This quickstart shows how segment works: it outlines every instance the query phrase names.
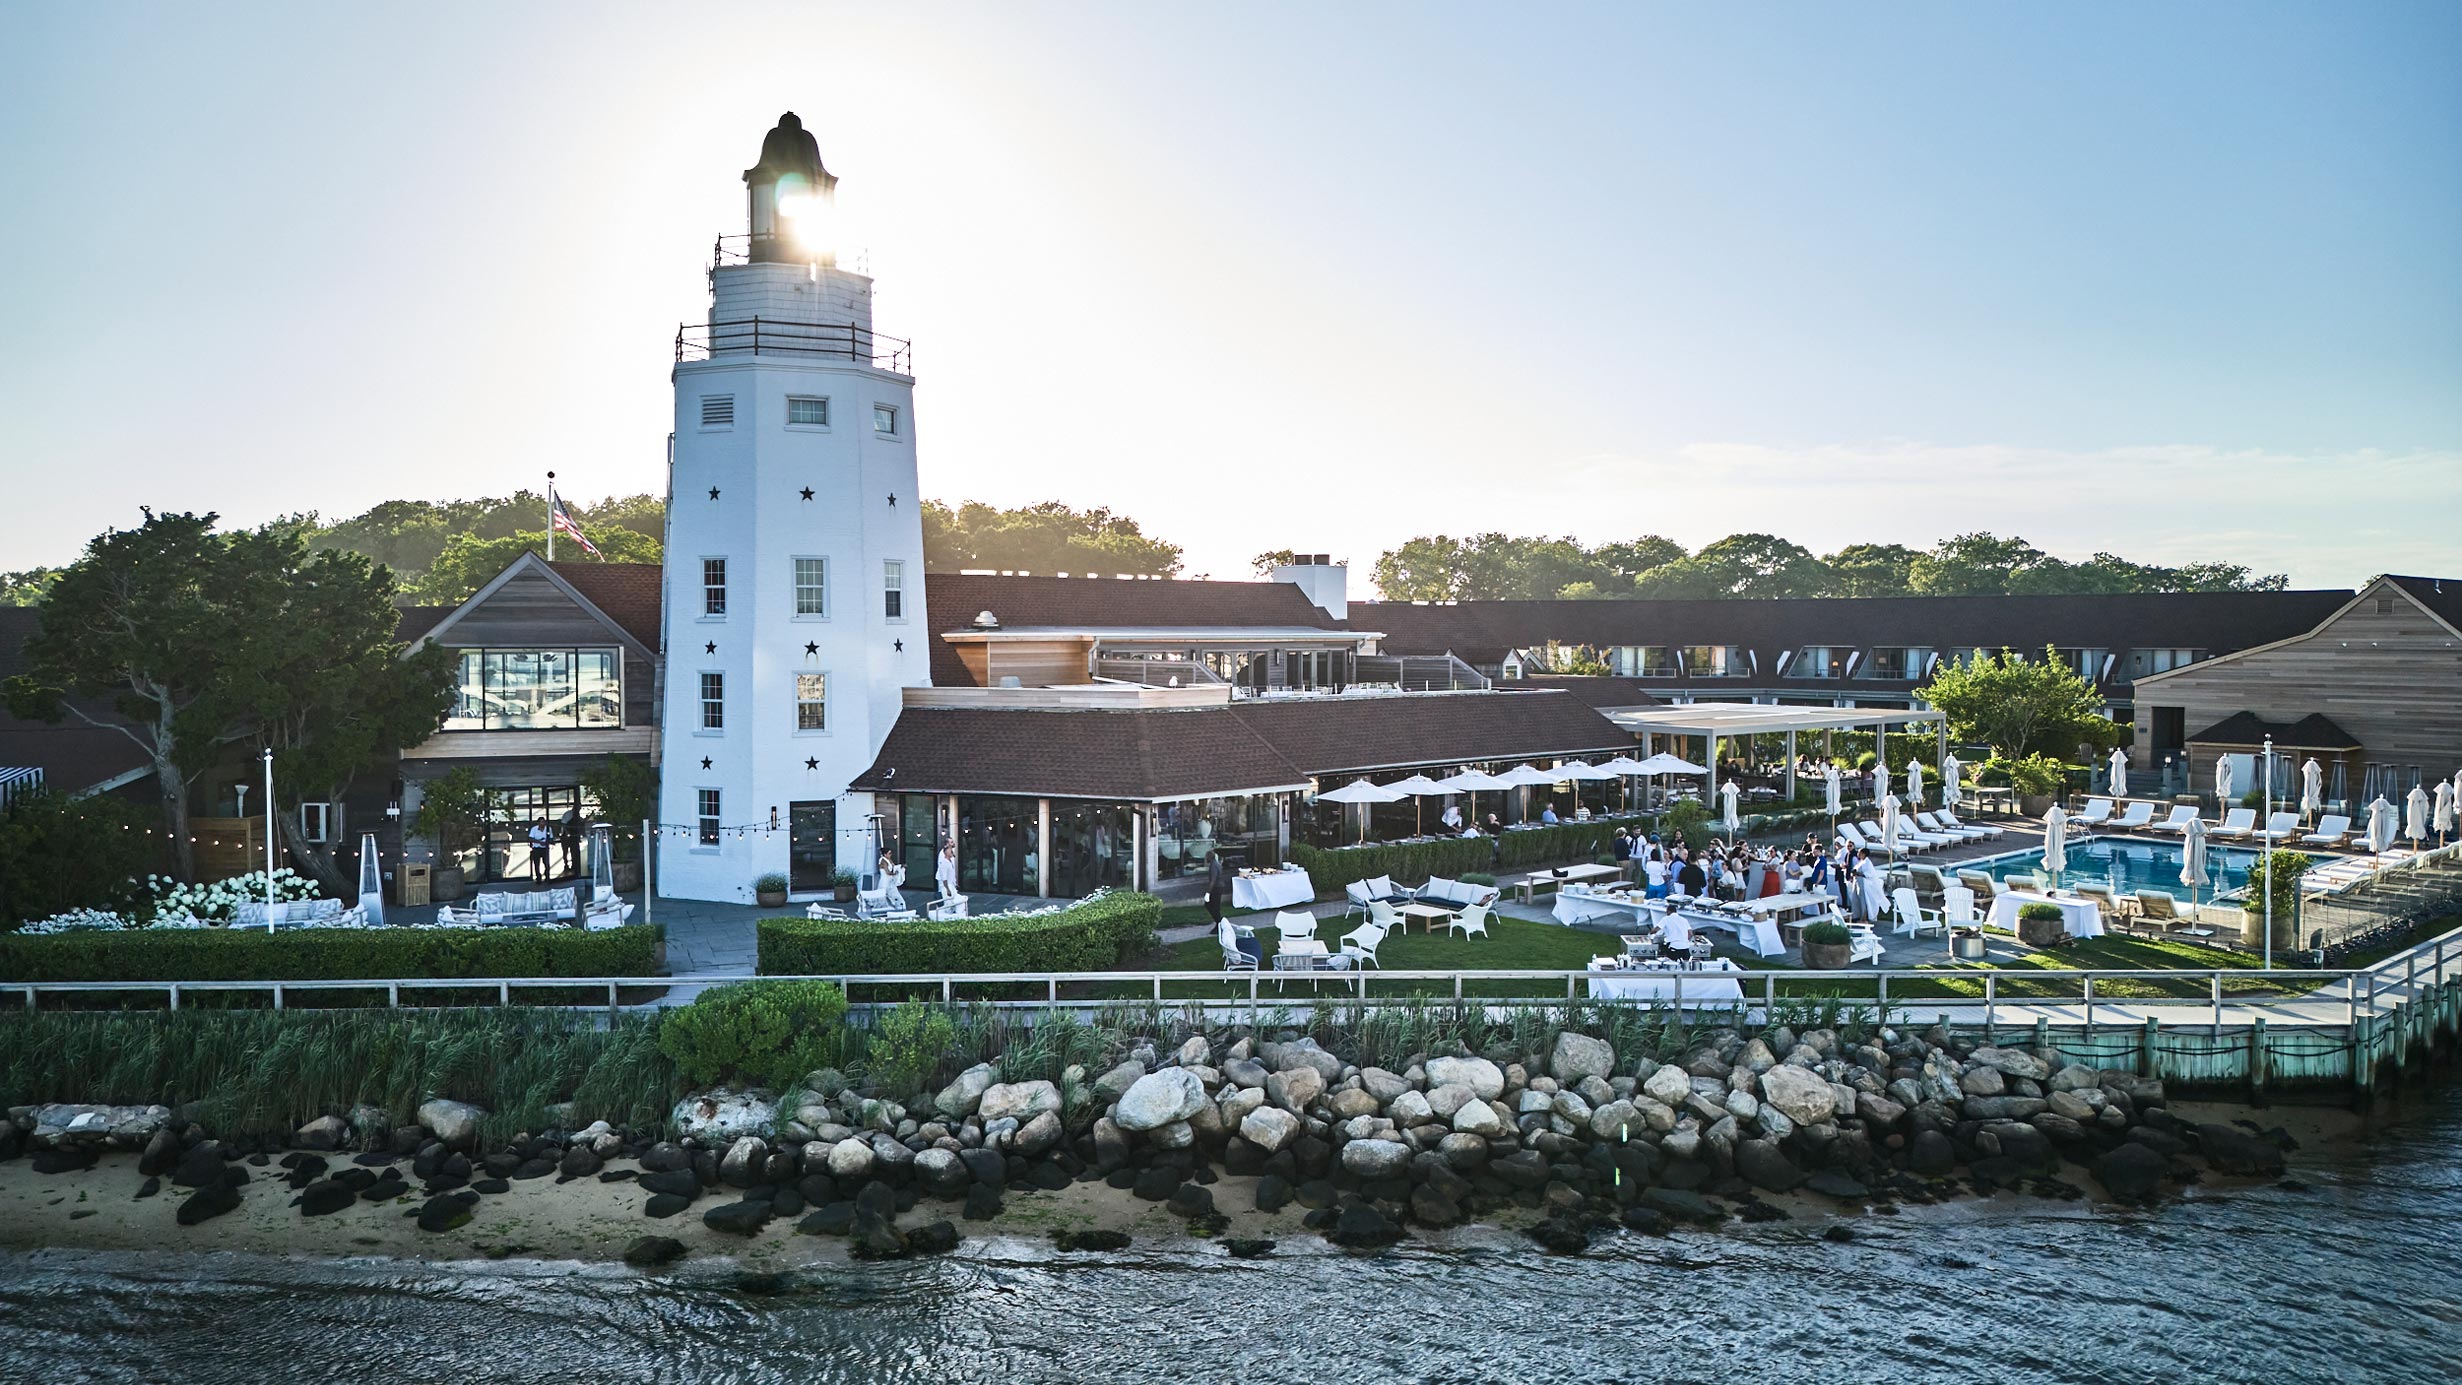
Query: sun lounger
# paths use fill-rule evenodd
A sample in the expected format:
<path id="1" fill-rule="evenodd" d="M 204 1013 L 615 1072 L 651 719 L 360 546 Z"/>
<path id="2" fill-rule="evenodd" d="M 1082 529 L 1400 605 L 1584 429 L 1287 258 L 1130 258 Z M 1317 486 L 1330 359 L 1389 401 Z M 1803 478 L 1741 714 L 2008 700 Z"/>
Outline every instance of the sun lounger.
<path id="1" fill-rule="evenodd" d="M 2198 818 L 2198 809 L 2193 805 L 2175 805 L 2167 818 L 2160 822 L 2151 823 L 2148 830 L 2179 835 L 2184 835 L 2188 824 Z"/>
<path id="2" fill-rule="evenodd" d="M 1999 893 L 1999 887 L 1992 877 L 1980 871 L 1962 870 L 1956 873 L 1960 886 L 1972 892 L 1975 899 L 1986 905 Z"/>
<path id="3" fill-rule="evenodd" d="M 1961 827 L 1953 828 L 1942 822 L 1933 813 L 1918 813 L 1913 815 L 1918 826 L 1927 832 L 1966 841 L 1982 840 L 1994 834 L 1978 829 Z"/>
<path id="4" fill-rule="evenodd" d="M 2351 834 L 2352 818 L 2346 815 L 2327 815 L 2320 818 L 2317 831 L 2303 835 L 2299 840 L 2305 845 L 2332 847 L 2342 845 Z"/>
<path id="5" fill-rule="evenodd" d="M 2090 798 L 2085 807 L 2069 819 L 2069 826 L 2071 830 L 2104 825 L 2110 821 L 2114 808 L 2114 802 L 2107 798 Z"/>
<path id="6" fill-rule="evenodd" d="M 2143 830 L 2151 824 L 2155 804 L 2143 801 L 2129 804 L 2123 813 L 2109 822 L 2108 827 L 2115 831 L 2126 831 Z"/>
<path id="7" fill-rule="evenodd" d="M 2161 927 L 2166 933 L 2183 936 L 2198 937 L 2211 937 L 2214 930 L 2197 926 L 2193 918 L 2181 914 L 2177 907 L 2178 901 L 2165 891 L 2141 890 L 2136 893 L 2141 917 L 2150 924 Z"/>
<path id="8" fill-rule="evenodd" d="M 2287 841 L 2300 833 L 2299 814 L 2295 811 L 2279 811 L 2270 815 L 2265 826 L 2257 835 L 2270 842 Z"/>
<path id="9" fill-rule="evenodd" d="M 2222 822 L 2210 830 L 2210 835 L 2219 838 L 2245 839 L 2251 836 L 2255 829 L 2255 810 L 2246 808 L 2229 809 Z"/>
<path id="10" fill-rule="evenodd" d="M 1987 838 L 1996 838 L 2005 834 L 2006 828 L 1982 824 L 1965 824 L 1950 809 L 1941 808 L 1933 814 L 1946 830 L 1952 830 L 1977 833 Z"/>

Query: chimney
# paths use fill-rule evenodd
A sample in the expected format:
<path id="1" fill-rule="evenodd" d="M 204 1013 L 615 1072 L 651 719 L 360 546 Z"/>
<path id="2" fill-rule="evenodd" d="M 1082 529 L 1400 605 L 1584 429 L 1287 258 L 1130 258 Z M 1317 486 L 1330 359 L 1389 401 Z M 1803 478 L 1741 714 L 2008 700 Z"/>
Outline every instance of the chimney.
<path id="1" fill-rule="evenodd" d="M 1297 585 L 1310 601 L 1336 620 L 1347 620 L 1347 565 L 1333 562 L 1328 554 L 1295 554 L 1293 562 L 1272 568 L 1270 580 Z"/>

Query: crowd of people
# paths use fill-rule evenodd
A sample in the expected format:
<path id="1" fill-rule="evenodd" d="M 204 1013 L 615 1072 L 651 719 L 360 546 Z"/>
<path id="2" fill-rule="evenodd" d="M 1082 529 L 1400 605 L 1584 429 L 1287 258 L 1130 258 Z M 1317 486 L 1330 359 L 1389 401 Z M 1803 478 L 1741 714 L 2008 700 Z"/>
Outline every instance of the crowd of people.
<path id="1" fill-rule="evenodd" d="M 1888 909 L 1884 876 L 1876 860 L 1861 846 L 1838 837 L 1825 849 L 1817 835 L 1808 833 L 1800 847 L 1758 846 L 1740 841 L 1715 841 L 1697 851 L 1681 842 L 1663 842 L 1657 833 L 1628 832 L 1618 827 L 1610 851 L 1629 877 L 1643 884 L 1650 899 L 1676 895 L 1741 900 L 1788 893 L 1833 891 L 1854 917 L 1878 922 Z"/>

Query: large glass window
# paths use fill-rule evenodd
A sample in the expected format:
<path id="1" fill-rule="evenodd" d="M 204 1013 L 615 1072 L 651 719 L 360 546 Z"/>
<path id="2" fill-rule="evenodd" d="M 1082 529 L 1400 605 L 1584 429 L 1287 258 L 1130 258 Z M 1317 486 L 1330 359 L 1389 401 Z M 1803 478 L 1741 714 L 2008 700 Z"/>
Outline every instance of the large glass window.
<path id="1" fill-rule="evenodd" d="M 525 650 L 467 649 L 460 652 L 453 701 L 443 727 L 447 730 L 607 729 L 622 726 L 621 656 L 614 650 Z"/>
<path id="2" fill-rule="evenodd" d="M 1169 879 L 1205 871 L 1207 858 L 1221 852 L 1233 865 L 1272 865 L 1278 862 L 1280 796 L 1255 795 L 1217 798 L 1162 805 L 1157 811 L 1157 867 L 1160 878 Z"/>
<path id="3" fill-rule="evenodd" d="M 1812 646 L 1799 649 L 1791 662 L 1787 672 L 1792 678 L 1835 679 L 1845 677 L 1851 651 L 1844 647 L 1824 646 Z"/>
<path id="4" fill-rule="evenodd" d="M 797 730 L 802 731 L 825 731 L 827 727 L 826 702 L 826 674 L 802 673 L 795 676 Z"/>
<path id="5" fill-rule="evenodd" d="M 498 787 L 486 789 L 487 813 L 478 844 L 456 853 L 454 860 L 474 881 L 565 880 L 583 873 L 583 847 L 589 825 L 600 818 L 595 797 L 574 785 Z M 544 826 L 549 840 L 543 846 L 534 842 L 530 829 Z"/>
<path id="6" fill-rule="evenodd" d="M 1039 878 L 1037 801 L 1032 798 L 978 796 L 957 798 L 960 890 L 1019 895 L 1035 894 Z"/>
<path id="7" fill-rule="evenodd" d="M 1697 678 L 1749 676 L 1751 670 L 1747 653 L 1739 647 L 1723 646 L 1693 646 L 1683 649 L 1683 662 L 1689 676 Z"/>
<path id="8" fill-rule="evenodd" d="M 1051 806 L 1051 893 L 1057 897 L 1082 897 L 1100 888 L 1129 889 L 1135 878 L 1135 807 L 1124 803 L 1055 799 Z"/>
<path id="9" fill-rule="evenodd" d="M 701 708 L 701 725 L 703 730 L 721 730 L 724 726 L 724 675 L 720 672 L 704 672 L 699 675 L 699 689 Z"/>
<path id="10" fill-rule="evenodd" d="M 1912 681 L 1922 677 L 1931 655 L 1930 647 L 1875 647 L 1868 676 L 1875 679 Z"/>

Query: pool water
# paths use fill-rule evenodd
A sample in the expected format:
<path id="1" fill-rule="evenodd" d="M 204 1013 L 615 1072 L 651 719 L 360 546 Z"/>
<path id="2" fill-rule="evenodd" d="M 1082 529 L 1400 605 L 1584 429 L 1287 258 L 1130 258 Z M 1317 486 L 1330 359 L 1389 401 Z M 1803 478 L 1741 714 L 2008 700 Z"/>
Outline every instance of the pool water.
<path id="1" fill-rule="evenodd" d="M 2141 889 L 2159 890 L 2186 898 L 2190 889 L 2180 881 L 2184 849 L 2180 843 L 2128 839 L 2098 838 L 2067 845 L 2063 885 L 2107 882 L 2123 895 Z M 2209 843 L 2206 856 L 2208 880 L 2201 893 L 2207 899 L 2246 887 L 2259 853 L 2252 849 Z M 2042 865 L 2043 852 L 2039 849 L 1956 869 L 1977 869 L 1999 881 L 2016 875 L 2022 882 Z"/>

